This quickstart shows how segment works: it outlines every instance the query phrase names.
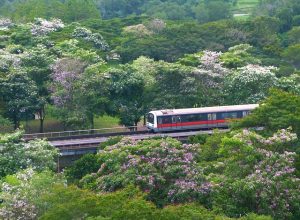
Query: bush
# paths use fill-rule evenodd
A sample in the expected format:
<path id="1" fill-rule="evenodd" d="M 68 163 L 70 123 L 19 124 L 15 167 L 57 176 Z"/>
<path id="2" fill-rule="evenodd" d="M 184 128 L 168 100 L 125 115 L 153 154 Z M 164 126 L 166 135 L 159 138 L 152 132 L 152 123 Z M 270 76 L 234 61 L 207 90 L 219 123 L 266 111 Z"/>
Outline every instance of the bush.
<path id="1" fill-rule="evenodd" d="M 97 160 L 97 156 L 93 154 L 86 154 L 76 161 L 75 161 L 73 165 L 67 168 L 64 173 L 65 174 L 68 181 L 72 183 L 78 183 L 79 180 L 87 174 L 94 173 L 100 168 L 100 165 Z"/>
<path id="2" fill-rule="evenodd" d="M 176 203 L 196 200 L 204 202 L 209 196 L 211 188 L 210 183 L 206 181 L 203 175 L 201 167 L 194 161 L 198 154 L 198 145 L 183 144 L 173 139 L 167 139 L 136 141 L 129 139 L 124 139 L 116 145 L 105 147 L 98 155 L 101 166 L 97 174 L 89 175 L 82 179 L 81 183 L 85 186 L 96 186 L 97 190 L 104 191 L 114 191 L 129 184 L 133 184 L 140 187 L 144 192 L 148 192 L 148 198 L 158 206 L 162 206 L 169 203 Z"/>

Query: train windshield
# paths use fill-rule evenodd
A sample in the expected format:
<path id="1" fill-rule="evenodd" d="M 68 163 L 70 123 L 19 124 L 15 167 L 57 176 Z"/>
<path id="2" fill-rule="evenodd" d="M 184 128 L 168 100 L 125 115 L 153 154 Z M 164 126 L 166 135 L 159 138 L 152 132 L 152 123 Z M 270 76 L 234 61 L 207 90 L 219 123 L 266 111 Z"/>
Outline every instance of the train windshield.
<path id="1" fill-rule="evenodd" d="M 147 116 L 147 121 L 152 124 L 154 124 L 154 115 L 151 113 L 150 112 Z"/>

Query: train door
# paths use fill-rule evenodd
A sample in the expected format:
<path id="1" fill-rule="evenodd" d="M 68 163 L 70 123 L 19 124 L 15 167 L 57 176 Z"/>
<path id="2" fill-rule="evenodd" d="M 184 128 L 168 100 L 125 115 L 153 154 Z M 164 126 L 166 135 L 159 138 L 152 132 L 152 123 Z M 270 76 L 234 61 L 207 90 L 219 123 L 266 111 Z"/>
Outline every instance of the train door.
<path id="1" fill-rule="evenodd" d="M 218 126 L 216 122 L 216 117 L 217 119 L 216 114 L 217 113 L 210 113 L 212 114 L 208 114 L 208 127 L 217 127 Z"/>
<path id="2" fill-rule="evenodd" d="M 177 130 L 177 129 L 181 129 L 182 128 L 181 123 L 181 117 L 179 116 L 172 116 L 172 123 L 174 127 L 173 128 Z"/>

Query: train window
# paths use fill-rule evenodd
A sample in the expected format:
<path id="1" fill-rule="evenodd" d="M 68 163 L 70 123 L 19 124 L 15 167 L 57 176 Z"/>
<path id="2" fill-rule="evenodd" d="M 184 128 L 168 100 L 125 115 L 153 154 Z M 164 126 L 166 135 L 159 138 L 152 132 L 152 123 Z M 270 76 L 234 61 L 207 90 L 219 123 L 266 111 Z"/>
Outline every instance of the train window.
<path id="1" fill-rule="evenodd" d="M 172 117 L 170 116 L 165 116 L 161 117 L 157 117 L 158 123 L 159 124 L 167 124 L 172 123 Z"/>
<path id="2" fill-rule="evenodd" d="M 216 120 L 216 113 L 210 113 L 212 114 L 208 114 L 208 120 Z"/>
<path id="3" fill-rule="evenodd" d="M 242 113 L 242 117 L 245 117 L 250 114 L 250 111 L 243 111 Z"/>
<path id="4" fill-rule="evenodd" d="M 151 113 L 150 112 L 147 116 L 147 121 L 152 124 L 154 124 L 154 115 Z"/>
<path id="5" fill-rule="evenodd" d="M 205 115 L 203 114 L 189 114 L 187 115 L 181 115 L 181 122 L 193 122 L 197 121 L 206 120 L 205 117 Z"/>
<path id="6" fill-rule="evenodd" d="M 223 119 L 230 118 L 237 118 L 238 114 L 237 116 L 237 112 L 224 112 L 226 113 L 222 113 L 222 117 Z"/>

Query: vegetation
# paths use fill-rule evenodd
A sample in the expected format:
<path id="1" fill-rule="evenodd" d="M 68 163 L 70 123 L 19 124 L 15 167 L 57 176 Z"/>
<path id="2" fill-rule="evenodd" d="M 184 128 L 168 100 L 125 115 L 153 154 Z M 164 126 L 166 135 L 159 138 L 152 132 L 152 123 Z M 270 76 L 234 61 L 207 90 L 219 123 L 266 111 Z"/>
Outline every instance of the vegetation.
<path id="1" fill-rule="evenodd" d="M 236 219 L 244 220 L 300 219 L 300 143 L 298 138 L 300 134 L 300 0 L 237 0 L 179 0 L 117 0 L 0 0 L 0 219 L 58 219 L 86 219 L 90 220 L 119 219 Z M 58 152 L 45 140 L 35 140 L 28 142 L 22 139 L 23 131 L 17 130 L 25 121 L 25 127 L 35 127 L 35 131 L 43 132 L 52 129 L 83 129 L 115 126 L 119 123 L 126 126 L 137 125 L 143 116 L 152 109 L 177 108 L 240 104 L 260 103 L 250 115 L 239 121 L 232 123 L 230 132 L 222 133 L 215 131 L 213 135 L 201 135 L 189 138 L 189 143 L 183 144 L 176 140 L 155 138 L 139 141 L 121 137 L 114 137 L 101 144 L 97 154 L 86 155 L 60 173 L 54 173 Z M 247 14 L 238 20 L 237 14 Z M 55 128 L 49 128 L 48 122 L 53 123 Z M 39 120 L 33 121 L 35 115 Z"/>

